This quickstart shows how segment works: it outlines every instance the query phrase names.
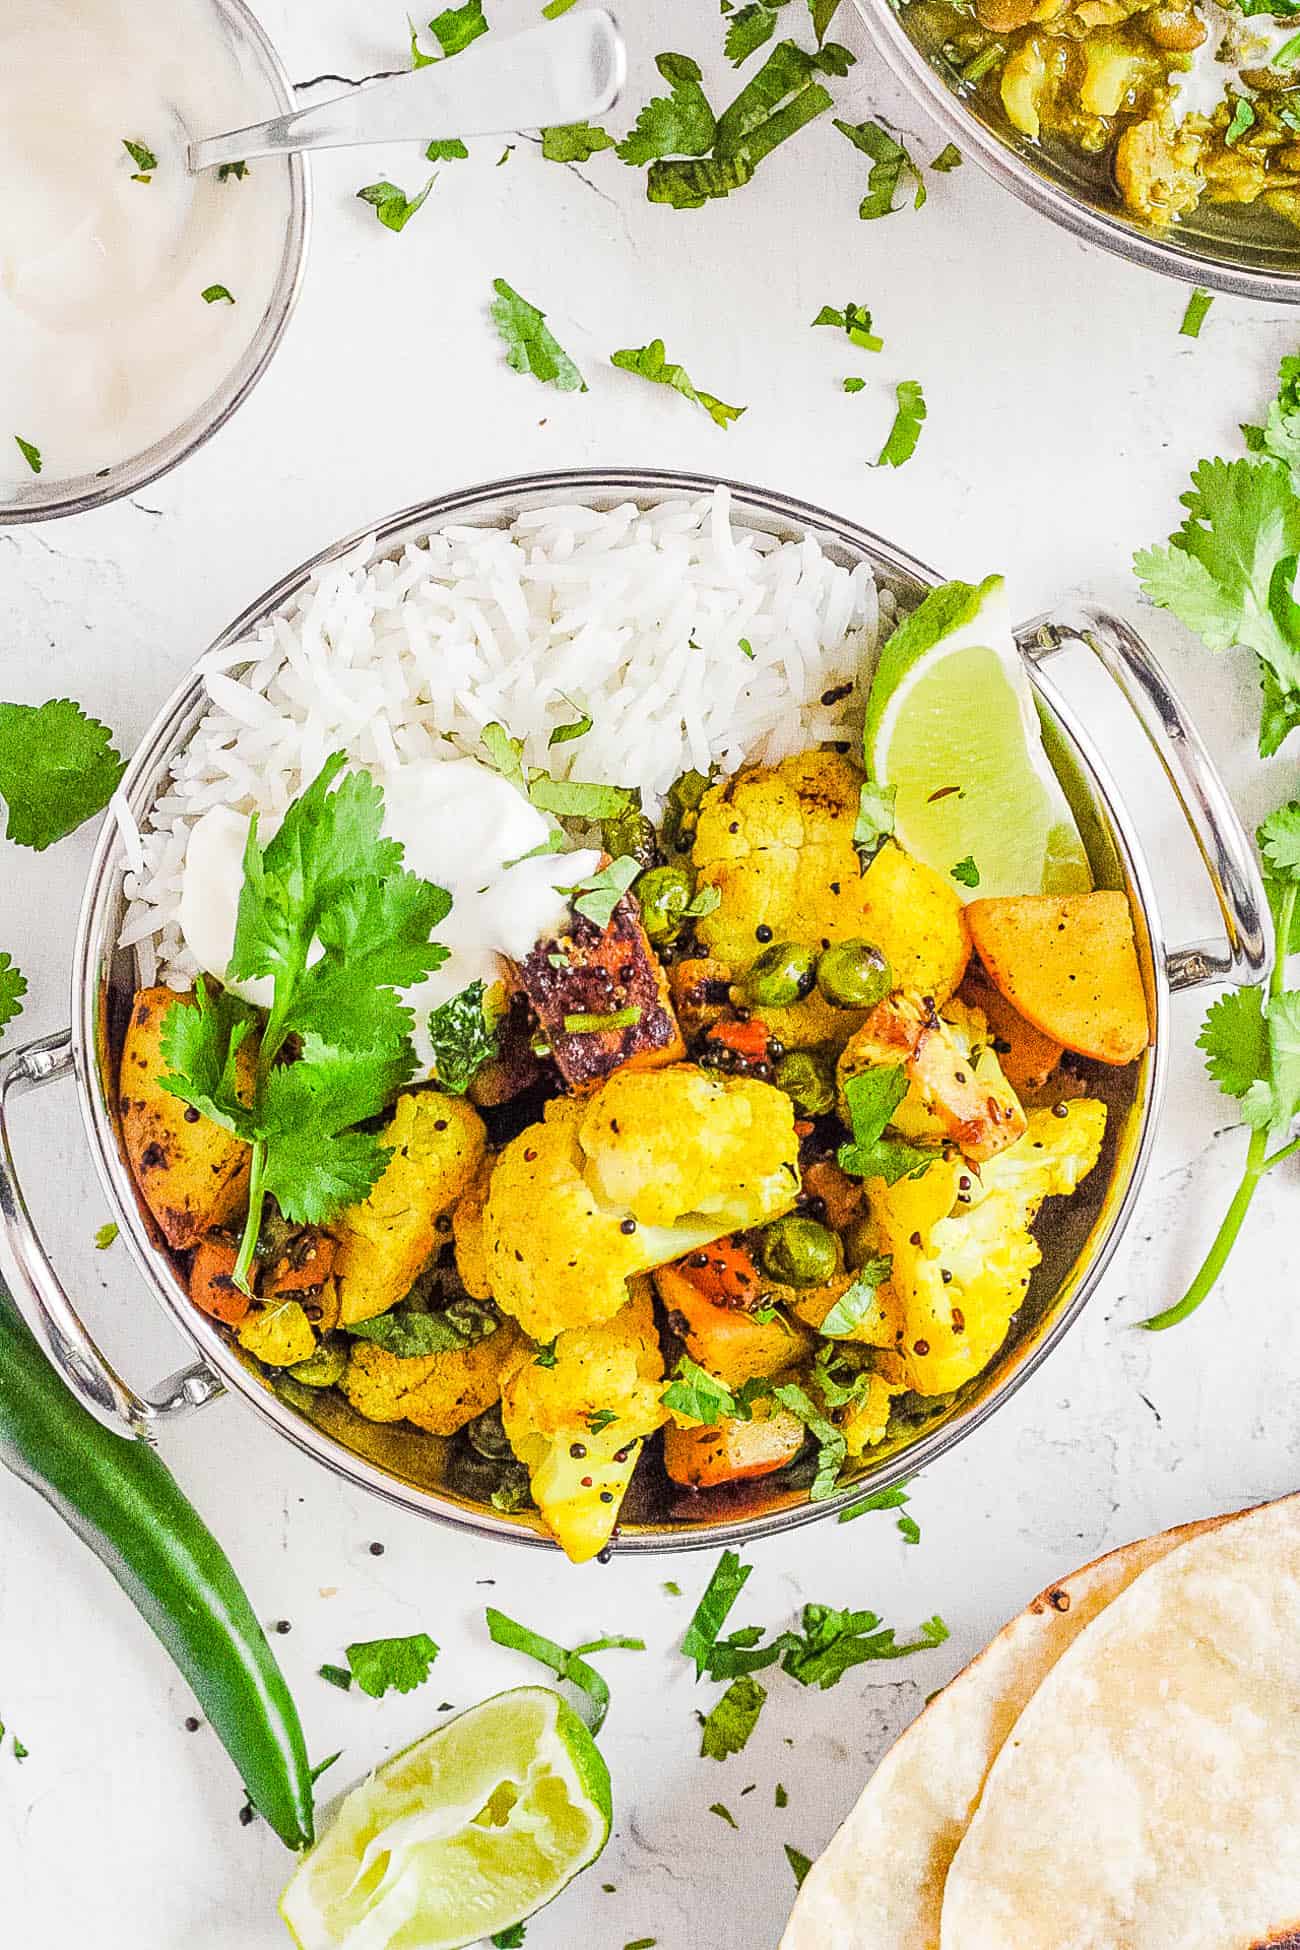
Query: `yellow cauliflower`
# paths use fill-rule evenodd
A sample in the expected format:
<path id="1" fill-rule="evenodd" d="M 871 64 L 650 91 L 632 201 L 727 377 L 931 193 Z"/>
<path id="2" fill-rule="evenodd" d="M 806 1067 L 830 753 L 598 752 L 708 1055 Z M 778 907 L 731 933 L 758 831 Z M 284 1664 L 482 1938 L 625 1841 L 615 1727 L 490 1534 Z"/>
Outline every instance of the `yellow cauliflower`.
<path id="1" fill-rule="evenodd" d="M 684 1064 L 660 1071 L 620 1071 L 589 1099 L 548 1102 L 543 1121 L 528 1128 L 504 1150 L 493 1173 L 484 1216 L 486 1274 L 493 1296 L 537 1340 L 546 1342 L 565 1329 L 610 1320 L 626 1303 L 626 1281 L 737 1229 L 760 1224 L 790 1209 L 800 1188 L 792 1100 L 767 1084 L 713 1075 Z"/>
<path id="2" fill-rule="evenodd" d="M 887 841 L 864 873 L 853 843 L 862 773 L 839 754 L 810 751 L 784 761 L 774 769 L 750 768 L 709 792 L 702 803 L 692 858 L 700 885 L 718 889 L 721 906 L 697 922 L 696 931 L 704 952 L 743 974 L 768 941 L 795 941 L 814 946 L 855 938 L 873 941 L 889 960 L 897 982 L 945 1002 L 960 981 L 971 950 L 961 899 L 943 878 Z M 834 1010 L 817 994 L 789 1009 L 758 1011 L 789 1047 L 841 1039 L 862 1018 L 857 1012 Z"/>
<path id="3" fill-rule="evenodd" d="M 485 1150 L 485 1130 L 481 1117 L 465 1100 L 429 1089 L 400 1095 L 381 1140 L 394 1154 L 365 1201 L 347 1208 L 330 1227 L 339 1242 L 334 1268 L 341 1308 L 341 1321 L 344 1326 L 381 1314 L 404 1298 L 429 1258 L 437 1240 L 437 1221 L 446 1215 L 474 1179 Z"/>
<path id="4" fill-rule="evenodd" d="M 523 1340 L 514 1324 L 506 1319 L 488 1337 L 469 1346 L 424 1356 L 400 1357 L 380 1345 L 364 1340 L 354 1341 L 340 1386 L 355 1410 L 369 1421 L 388 1423 L 405 1420 L 430 1433 L 448 1437 L 493 1405 L 500 1397 L 503 1377 L 521 1356 Z"/>
<path id="5" fill-rule="evenodd" d="M 1044 1198 L 1072 1193 L 1097 1162 L 1105 1130 L 1106 1106 L 1097 1100 L 1078 1099 L 1051 1110 L 1031 1110 L 1025 1135 L 976 1171 L 958 1157 L 939 1159 L 920 1178 L 905 1178 L 889 1187 L 880 1179 L 869 1180 L 867 1192 L 880 1250 L 891 1255 L 893 1271 L 882 1293 L 898 1310 L 897 1346 L 906 1385 L 927 1396 L 952 1391 L 984 1369 L 1001 1345 L 1042 1253 L 1030 1230 Z"/>
<path id="6" fill-rule="evenodd" d="M 843 1050 L 837 1068 L 841 1115 L 851 1123 L 845 1087 L 850 1078 L 873 1068 L 904 1066 L 909 1082 L 908 1092 L 891 1117 L 891 1125 L 903 1136 L 917 1142 L 952 1139 L 969 1159 L 980 1163 L 1012 1144 L 1026 1131 L 1026 1115 L 1014 1090 L 1005 1078 L 982 1012 L 953 997 L 938 1014 L 925 998 L 915 992 L 897 991 L 874 1009 Z"/>
<path id="7" fill-rule="evenodd" d="M 555 1341 L 553 1366 L 525 1358 L 505 1381 L 502 1397 L 503 1427 L 517 1457 L 528 1468 L 533 1497 L 546 1524 L 573 1562 L 586 1562 L 608 1543 L 644 1440 L 668 1419 L 660 1400 L 664 1371 L 648 1283 L 638 1279 L 621 1312 L 603 1324 L 564 1331 Z"/>
<path id="8" fill-rule="evenodd" d="M 483 1157 L 475 1177 L 456 1204 L 452 1216 L 452 1225 L 457 1272 L 462 1284 L 470 1295 L 478 1299 L 489 1299 L 491 1295 L 483 1227 L 483 1217 L 495 1159 L 494 1154 L 488 1153 Z"/>

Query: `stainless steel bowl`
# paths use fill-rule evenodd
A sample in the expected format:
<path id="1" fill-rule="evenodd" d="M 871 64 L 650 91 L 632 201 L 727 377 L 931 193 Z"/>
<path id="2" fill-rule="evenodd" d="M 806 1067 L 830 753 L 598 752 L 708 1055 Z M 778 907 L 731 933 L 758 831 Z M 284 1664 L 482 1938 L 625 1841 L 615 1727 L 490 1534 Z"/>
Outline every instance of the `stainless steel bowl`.
<path id="1" fill-rule="evenodd" d="M 854 0 L 876 51 L 892 74 L 914 94 L 959 147 L 1005 188 L 1078 238 L 1159 273 L 1220 292 L 1280 304 L 1300 304 L 1300 229 L 1262 212 L 1250 218 L 1258 234 L 1245 235 L 1242 207 L 1202 205 L 1193 217 L 1160 234 L 1125 216 L 1117 197 L 1100 192 L 1083 159 L 1067 149 L 1027 141 L 1001 114 L 989 116 L 942 55 L 924 50 L 907 32 L 907 6 L 900 0 Z"/>
<path id="2" fill-rule="evenodd" d="M 1171 991 L 1213 981 L 1257 982 L 1271 960 L 1267 910 L 1249 842 L 1197 736 L 1142 641 L 1118 619 L 1085 608 L 1027 624 L 1017 639 L 1039 702 L 1052 757 L 1075 808 L 1099 884 L 1126 888 L 1134 909 L 1154 1026 L 1153 1045 L 1136 1066 L 1098 1076 L 1112 1111 L 1104 1160 L 1074 1199 L 1056 1205 L 1043 1231 L 1044 1258 L 1012 1335 L 992 1366 L 913 1440 L 875 1451 L 853 1486 L 815 1505 L 802 1490 L 754 1485 L 742 1500 L 701 1502 L 686 1516 L 631 1510 L 617 1541 L 622 1550 L 653 1551 L 740 1541 L 836 1512 L 870 1489 L 888 1486 L 942 1456 L 997 1409 L 1057 1344 L 1093 1294 L 1131 1217 L 1153 1143 L 1168 1057 Z M 150 1438 L 172 1416 L 232 1389 L 291 1441 L 339 1474 L 413 1511 L 500 1537 L 546 1542 L 535 1516 L 505 1516 L 450 1492 L 440 1481 L 444 1447 L 434 1438 L 375 1427 L 328 1398 L 311 1418 L 279 1395 L 190 1302 L 176 1263 L 159 1246 L 124 1155 L 117 1106 L 117 1048 L 135 982 L 134 957 L 117 947 L 123 910 L 124 848 L 112 820 L 100 834 L 85 893 L 72 969 L 70 1030 L 0 1058 L 0 1268 L 26 1317 L 73 1391 L 109 1427 Z M 196 1357 L 192 1364 L 146 1395 L 137 1393 L 106 1362 L 87 1333 L 31 1223 L 17 1175 L 12 1137 L 12 1106 L 21 1093 L 60 1078 L 74 1079 L 87 1135 L 113 1213 L 144 1282 Z M 1223 939 L 1173 949 L 1165 942 L 1141 843 L 1104 763 L 1057 682 L 1057 659 L 1082 645 L 1098 658 L 1142 721 L 1195 833 L 1223 918 Z M 632 500 L 647 505 L 711 490 L 712 479 L 662 472 L 584 471 L 489 484 L 409 510 L 380 525 L 373 548 L 382 557 L 443 523 L 506 524 L 523 508 L 576 500 L 605 508 Z M 780 495 L 730 483 L 738 517 L 785 539 L 814 531 L 827 551 L 849 565 L 868 559 L 881 583 L 912 602 L 940 577 L 854 523 Z M 165 705 L 127 770 L 123 788 L 135 817 L 143 821 L 206 706 L 202 684 L 191 675 Z M 297 569 L 230 626 L 214 649 L 237 643 L 290 599 L 313 572 L 357 547 L 356 535 Z"/>
<path id="3" fill-rule="evenodd" d="M 266 169 L 284 170 L 289 189 L 289 208 L 280 264 L 270 301 L 251 341 L 223 383 L 182 424 L 138 454 L 98 473 L 60 480 L 34 476 L 13 502 L 0 501 L 0 526 L 48 520 L 91 510 L 140 490 L 206 444 L 248 397 L 275 354 L 297 303 L 305 271 L 311 216 L 311 181 L 307 157 L 299 154 L 265 164 Z M 231 42 L 260 86 L 265 115 L 293 112 L 298 106 L 289 77 L 268 35 L 243 0 L 212 0 L 213 8 Z"/>

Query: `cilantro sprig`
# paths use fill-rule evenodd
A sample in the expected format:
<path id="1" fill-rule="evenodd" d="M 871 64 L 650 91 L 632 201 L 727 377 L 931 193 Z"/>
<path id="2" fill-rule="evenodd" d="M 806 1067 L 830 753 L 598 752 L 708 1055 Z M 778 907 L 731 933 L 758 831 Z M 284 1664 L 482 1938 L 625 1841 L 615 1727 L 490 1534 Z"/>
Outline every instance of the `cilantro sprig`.
<path id="1" fill-rule="evenodd" d="M 120 781 L 125 766 L 113 746 L 111 731 L 68 699 L 54 699 L 39 707 L 0 702 L 0 797 L 7 806 L 7 838 L 41 852 L 105 809 Z"/>
<path id="2" fill-rule="evenodd" d="M 1150 1330 L 1160 1331 L 1186 1320 L 1206 1299 L 1219 1280 L 1264 1176 L 1300 1152 L 1300 1135 L 1292 1135 L 1300 1110 L 1300 991 L 1285 988 L 1286 961 L 1300 911 L 1300 800 L 1291 800 L 1265 820 L 1257 835 L 1275 924 L 1276 954 L 1266 993 L 1257 988 L 1233 989 L 1210 1006 L 1198 1038 L 1209 1074 L 1223 1092 L 1238 1102 L 1243 1123 L 1250 1131 L 1243 1174 L 1205 1259 L 1180 1301 L 1140 1323 Z"/>
<path id="3" fill-rule="evenodd" d="M 645 1642 L 638 1638 L 619 1635 L 605 1635 L 583 1643 L 570 1650 L 525 1626 L 493 1607 L 486 1607 L 486 1618 L 490 1635 L 494 1643 L 519 1652 L 546 1666 L 562 1681 L 574 1685 L 588 1702 L 590 1731 L 598 1734 L 607 1715 L 610 1703 L 610 1689 L 602 1674 L 586 1662 L 590 1655 L 612 1649 L 645 1651 Z"/>
<path id="4" fill-rule="evenodd" d="M 382 835 L 383 792 L 364 771 L 338 778 L 346 758 L 337 752 L 288 810 L 277 834 L 263 847 L 255 815 L 250 824 L 235 939 L 227 971 L 231 982 L 270 980 L 273 1000 L 258 1043 L 251 1102 L 241 1096 L 237 1082 L 240 1054 L 257 1027 L 255 1012 L 229 991 L 214 993 L 200 981 L 195 1008 L 177 1004 L 163 1024 L 164 1088 L 251 1145 L 248 1218 L 233 1278 L 246 1293 L 266 1199 L 274 1194 L 284 1215 L 295 1223 L 324 1223 L 346 1204 L 366 1197 L 390 1157 L 374 1133 L 353 1128 L 378 1115 L 415 1069 L 411 1013 L 397 995 L 440 966 L 449 951 L 429 938 L 451 908 L 450 894 L 404 870 L 402 846 Z M 300 1052 L 294 1061 L 282 1061 L 291 1038 Z"/>

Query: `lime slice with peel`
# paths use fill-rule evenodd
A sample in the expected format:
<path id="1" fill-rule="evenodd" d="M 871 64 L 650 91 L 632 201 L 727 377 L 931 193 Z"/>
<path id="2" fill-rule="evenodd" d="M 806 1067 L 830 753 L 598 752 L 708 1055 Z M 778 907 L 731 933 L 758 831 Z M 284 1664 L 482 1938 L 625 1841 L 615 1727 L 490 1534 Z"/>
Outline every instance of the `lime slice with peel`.
<path id="1" fill-rule="evenodd" d="M 1086 855 L 1072 812 L 1046 754 L 1033 695 L 1013 638 L 1004 580 L 994 575 L 977 586 L 954 581 L 932 591 L 885 644 L 868 696 L 864 754 L 872 778 L 895 789 L 895 836 L 903 848 L 948 878 L 963 898 L 1086 891 L 1093 885 Z"/>
<path id="2" fill-rule="evenodd" d="M 280 1913 L 300 1950 L 458 1950 L 523 1920 L 554 1897 L 600 1854 L 609 1834 L 611 1811 L 609 1774 L 586 1726 L 556 1692 L 540 1686 L 504 1692 L 462 1713 L 390 1759 L 343 1798 L 326 1833 L 306 1855 L 281 1898 Z"/>

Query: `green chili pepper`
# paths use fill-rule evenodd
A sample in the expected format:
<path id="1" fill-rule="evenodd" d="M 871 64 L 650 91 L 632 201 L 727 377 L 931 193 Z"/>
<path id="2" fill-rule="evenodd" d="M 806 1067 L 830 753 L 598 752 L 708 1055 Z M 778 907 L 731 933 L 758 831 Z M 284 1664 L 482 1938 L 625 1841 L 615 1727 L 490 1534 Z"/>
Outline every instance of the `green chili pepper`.
<path id="1" fill-rule="evenodd" d="M 313 1788 L 304 1737 L 292 1697 L 246 1594 L 223 1551 L 148 1443 L 108 1432 L 70 1395 L 24 1326 L 4 1288 L 0 1285 L 0 1460 L 41 1495 L 105 1564 L 174 1660 L 242 1777 L 250 1801 L 288 1847 L 301 1850 L 313 1841 Z"/>

